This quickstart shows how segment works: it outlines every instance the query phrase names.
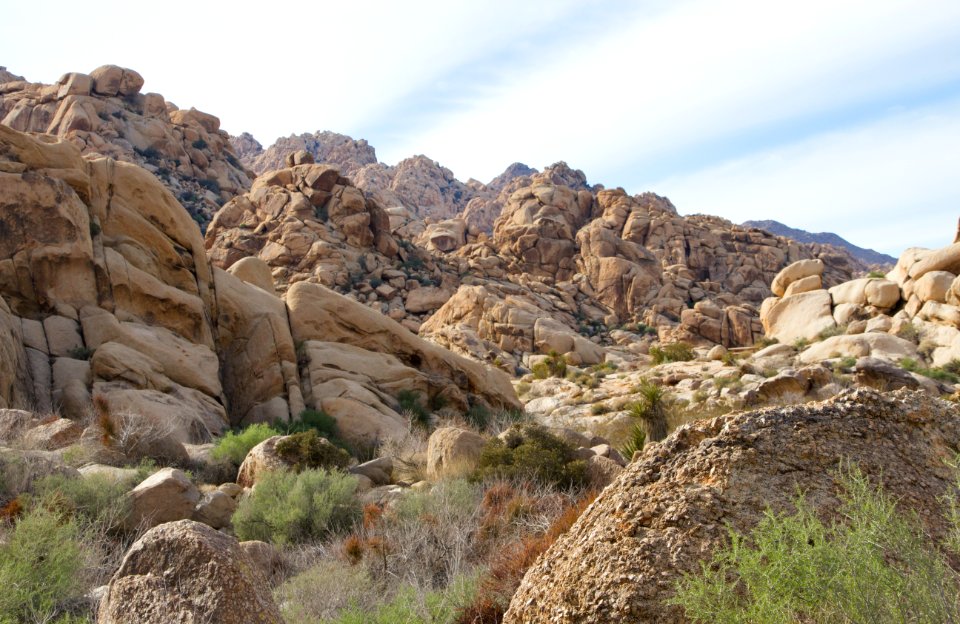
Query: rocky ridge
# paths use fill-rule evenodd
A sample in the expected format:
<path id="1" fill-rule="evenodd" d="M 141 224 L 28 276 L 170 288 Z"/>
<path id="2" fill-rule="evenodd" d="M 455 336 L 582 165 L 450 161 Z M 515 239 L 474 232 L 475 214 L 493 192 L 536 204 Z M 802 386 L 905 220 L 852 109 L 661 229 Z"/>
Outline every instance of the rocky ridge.
<path id="1" fill-rule="evenodd" d="M 897 259 L 891 256 L 876 251 L 872 249 L 867 249 L 854 245 L 836 234 L 827 232 L 813 233 L 790 227 L 775 220 L 745 221 L 742 226 L 762 229 L 777 235 L 788 237 L 799 242 L 808 243 L 828 244 L 840 248 L 846 249 L 855 257 L 866 264 L 884 267 L 894 264 Z"/>
<path id="2" fill-rule="evenodd" d="M 156 93 L 140 93 L 144 79 L 133 70 L 107 64 L 87 74 L 75 72 L 65 74 L 54 84 L 31 83 L 6 72 L 0 73 L 0 123 L 19 131 L 51 134 L 69 140 L 85 154 L 100 155 L 140 165 L 160 178 L 200 225 L 205 225 L 220 206 L 236 194 L 248 189 L 254 176 L 240 162 L 217 117 L 194 109 L 182 110 Z"/>

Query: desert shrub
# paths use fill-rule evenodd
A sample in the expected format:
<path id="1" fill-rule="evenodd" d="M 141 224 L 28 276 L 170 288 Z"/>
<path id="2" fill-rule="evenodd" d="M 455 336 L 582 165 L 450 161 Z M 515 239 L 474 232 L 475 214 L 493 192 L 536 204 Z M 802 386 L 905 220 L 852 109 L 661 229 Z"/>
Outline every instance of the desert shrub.
<path id="1" fill-rule="evenodd" d="M 207 144 L 202 138 L 196 140 L 192 142 L 192 147 L 199 150 L 207 149 Z"/>
<path id="2" fill-rule="evenodd" d="M 574 457 L 574 450 L 570 445 L 541 426 L 533 424 L 526 424 L 510 429 L 504 440 L 494 438 L 487 442 L 482 451 L 474 477 L 478 479 L 516 479 L 529 478 L 558 487 L 572 487 L 582 485 L 585 477 L 585 462 Z"/>
<path id="3" fill-rule="evenodd" d="M 157 149 L 152 147 L 148 147 L 145 149 L 141 150 L 135 147 L 133 148 L 134 152 L 138 155 L 149 161 L 154 161 L 159 159 L 161 155 Z"/>
<path id="4" fill-rule="evenodd" d="M 895 335 L 901 338 L 916 343 L 919 341 L 920 333 L 916 325 L 912 323 L 906 323 L 901 325 Z"/>
<path id="5" fill-rule="evenodd" d="M 219 195 L 221 191 L 221 188 L 219 184 L 216 180 L 204 179 L 200 179 L 196 182 L 203 188 L 214 193 L 214 194 Z"/>
<path id="6" fill-rule="evenodd" d="M 272 426 L 283 434 L 287 435 L 314 430 L 322 437 L 351 454 L 355 454 L 355 449 L 351 444 L 341 437 L 336 419 L 322 410 L 310 409 L 304 409 L 299 415 L 297 419 L 285 423 L 280 421 L 274 422 Z"/>
<path id="7" fill-rule="evenodd" d="M 764 336 L 756 340 L 754 344 L 761 349 L 765 348 L 774 344 L 778 344 L 779 340 L 775 338 L 771 338 L 766 336 Z"/>
<path id="8" fill-rule="evenodd" d="M 834 362 L 833 369 L 835 373 L 839 373 L 852 368 L 856 366 L 857 358 L 852 356 L 847 356 L 841 358 Z"/>
<path id="9" fill-rule="evenodd" d="M 373 608 L 365 609 L 357 607 L 346 610 L 336 618 L 328 621 L 327 624 L 454 624 L 459 613 L 473 598 L 477 585 L 473 576 L 458 579 L 443 589 L 423 592 L 412 586 L 403 587 L 388 601 Z"/>
<path id="10" fill-rule="evenodd" d="M 454 622 L 458 624 L 490 624 L 501 622 L 504 614 L 526 571 L 557 539 L 567 531 L 596 497 L 599 492 L 591 490 L 571 501 L 561 509 L 544 530 L 525 534 L 499 550 L 490 563 L 488 570 L 479 580 L 473 601 L 461 610 Z"/>
<path id="11" fill-rule="evenodd" d="M 484 404 L 477 403 L 470 406 L 465 415 L 466 421 L 474 428 L 480 431 L 485 431 L 490 424 L 492 416 L 491 412 Z"/>
<path id="12" fill-rule="evenodd" d="M 42 501 L 43 506 L 57 510 L 67 517 L 75 518 L 79 517 L 84 523 L 98 525 L 105 528 L 114 528 L 125 516 L 130 504 L 126 494 L 137 483 L 136 476 L 126 481 L 116 481 L 103 475 L 91 475 L 79 478 L 55 473 L 42 478 L 33 485 L 36 497 Z"/>
<path id="13" fill-rule="evenodd" d="M 802 351 L 810 345 L 810 340 L 803 337 L 798 337 L 793 343 L 793 347 L 798 351 Z"/>
<path id="14" fill-rule="evenodd" d="M 545 379 L 549 377 L 565 378 L 567 374 L 567 363 L 564 357 L 556 351 L 550 351 L 545 359 L 532 366 L 531 371 L 535 379 Z"/>
<path id="15" fill-rule="evenodd" d="M 657 365 L 665 363 L 689 361 L 694 358 L 692 347 L 688 343 L 682 342 L 677 342 L 658 346 L 654 346 L 650 348 L 650 354 L 653 359 L 653 364 Z"/>
<path id="16" fill-rule="evenodd" d="M 593 415 L 601 415 L 607 413 L 611 411 L 611 407 L 605 403 L 599 402 L 595 403 L 591 406 L 590 413 Z"/>
<path id="17" fill-rule="evenodd" d="M 80 574 L 87 554 L 83 545 L 81 530 L 77 523 L 65 515 L 38 505 L 20 517 L 16 522 L 6 542 L 0 542 L 0 617 L 0 622 L 7 623 L 64 621 L 70 603 L 81 596 L 84 590 Z"/>
<path id="18" fill-rule="evenodd" d="M 318 435 L 317 430 L 311 429 L 306 431 L 290 435 L 277 442 L 275 449 L 278 456 L 293 466 L 294 470 L 298 472 L 309 469 L 345 468 L 350 463 L 351 459 L 349 454 Z"/>
<path id="19" fill-rule="evenodd" d="M 886 275 L 883 271 L 875 270 L 871 270 L 867 275 L 868 278 L 878 278 L 882 279 L 886 277 Z"/>
<path id="20" fill-rule="evenodd" d="M 638 389 L 639 399 L 630 405 L 629 410 L 631 417 L 640 423 L 644 431 L 645 439 L 656 442 L 664 439 L 667 435 L 667 421 L 668 413 L 665 392 L 662 387 L 644 379 Z"/>
<path id="21" fill-rule="evenodd" d="M 273 471 L 266 473 L 248 497 L 242 499 L 233 517 L 233 526 L 237 536 L 242 540 L 254 539 L 282 544 L 302 542 L 307 540 L 323 538 L 347 528 L 360 517 L 360 506 L 355 496 L 356 478 L 339 472 L 307 469 L 300 473 Z"/>
<path id="22" fill-rule="evenodd" d="M 275 599 L 280 608 L 284 621 L 288 624 L 313 624 L 317 622 L 333 620 L 340 612 L 349 608 L 362 610 L 374 607 L 375 601 L 371 591 L 373 583 L 363 567 L 346 565 L 336 560 L 323 560 L 283 582 L 274 592 Z"/>
<path id="23" fill-rule="evenodd" d="M 414 390 L 401 390 L 396 397 L 401 411 L 410 417 L 413 423 L 425 429 L 429 429 L 431 424 L 431 416 L 430 412 L 423 402 L 420 393 Z"/>
<path id="24" fill-rule="evenodd" d="M 899 365 L 906 371 L 915 373 L 940 381 L 951 383 L 960 383 L 960 376 L 951 372 L 945 368 L 935 367 L 928 367 L 922 366 L 920 362 L 912 358 L 903 358 L 899 361 Z"/>
<path id="25" fill-rule="evenodd" d="M 527 382 L 521 382 L 516 385 L 516 390 L 517 394 L 521 396 L 530 392 L 531 384 Z"/>
<path id="26" fill-rule="evenodd" d="M 955 375 L 960 375 L 960 359 L 953 359 L 941 368 L 946 371 Z"/>
<path id="27" fill-rule="evenodd" d="M 825 524 L 802 497 L 796 501 L 796 513 L 788 515 L 767 514 L 747 538 L 731 531 L 729 546 L 720 549 L 699 574 L 684 576 L 671 603 L 682 606 L 693 621 L 726 624 L 765 622 L 790 622 L 831 623 L 863 622 L 880 623 L 923 622 L 936 623 L 960 621 L 960 579 L 920 527 L 915 514 L 904 514 L 889 495 L 872 487 L 866 477 L 854 468 L 842 479 L 844 491 L 838 516 L 846 520 Z"/>
<path id="28" fill-rule="evenodd" d="M 216 443 L 211 452 L 213 458 L 219 460 L 228 460 L 234 464 L 240 465 L 251 449 L 258 444 L 273 436 L 280 435 L 279 431 L 263 423 L 255 423 L 238 432 L 230 431 Z"/>

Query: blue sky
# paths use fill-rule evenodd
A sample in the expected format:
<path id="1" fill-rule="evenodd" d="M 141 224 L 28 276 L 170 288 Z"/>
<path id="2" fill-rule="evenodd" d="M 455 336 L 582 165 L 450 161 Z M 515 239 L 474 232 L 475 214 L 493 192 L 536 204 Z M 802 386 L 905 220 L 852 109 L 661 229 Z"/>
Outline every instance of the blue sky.
<path id="1" fill-rule="evenodd" d="M 741 0 L 475 2 L 405 1 L 247 3 L 169 2 L 160 5 L 124 2 L 46 2 L 42 12 L 57 18 L 38 21 L 36 6 L 6 6 L 0 30 L 0 63 L 32 80 L 51 82 L 67 71 L 88 71 L 106 62 L 133 67 L 145 75 L 146 87 L 183 107 L 193 106 L 219 116 L 228 132 L 249 131 L 267 146 L 279 135 L 328 129 L 368 139 L 388 164 L 417 153 L 427 154 L 463 178 L 491 179 L 514 160 L 540 167 L 561 159 L 585 171 L 591 182 L 668 195 L 682 213 L 711 213 L 737 221 L 772 218 L 810 231 L 834 231 L 856 243 L 894 254 L 909 246 L 937 247 L 950 242 L 960 210 L 960 1 L 810 0 L 800 3 Z"/>

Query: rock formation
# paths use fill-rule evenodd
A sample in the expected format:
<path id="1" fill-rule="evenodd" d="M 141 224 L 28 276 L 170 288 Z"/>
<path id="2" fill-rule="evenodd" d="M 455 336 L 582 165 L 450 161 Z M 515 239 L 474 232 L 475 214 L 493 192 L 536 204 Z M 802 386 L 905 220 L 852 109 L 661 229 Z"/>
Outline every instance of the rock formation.
<path id="1" fill-rule="evenodd" d="M 70 420 L 84 419 L 93 411 L 98 417 L 81 438 L 91 443 L 104 443 L 127 456 L 161 456 L 177 461 L 187 458 L 183 445 L 205 442 L 232 425 L 295 418 L 306 406 L 325 409 L 338 419 L 345 434 L 371 441 L 399 432 L 404 422 L 395 397 L 400 390 L 418 390 L 430 397 L 440 393 L 462 410 L 474 404 L 498 410 L 519 407 L 506 376 L 427 343 L 380 313 L 314 284 L 303 283 L 289 290 L 286 304 L 273 290 L 269 273 L 252 258 L 235 275 L 209 263 L 198 228 L 168 189 L 148 172 L 132 164 L 101 157 L 84 157 L 73 143 L 51 137 L 35 138 L 0 125 L 0 229 L 0 353 L 4 375 L 0 393 L 2 407 L 30 405 L 43 412 L 59 408 Z M 284 222 L 306 214 L 293 237 L 302 243 L 306 226 L 329 227 L 315 218 L 318 205 L 329 210 L 330 235 L 349 245 L 376 245 L 396 254 L 396 248 L 381 222 L 385 219 L 352 187 L 340 185 L 337 172 L 311 164 L 276 172 L 291 188 L 264 179 L 251 194 L 265 210 L 286 215 Z M 216 239 L 225 223 L 257 218 L 248 199 L 222 210 L 212 226 L 211 239 Z M 280 236 L 263 246 L 297 250 L 334 246 L 318 237 L 298 248 L 272 218 L 260 228 Z M 212 253 L 214 260 L 236 261 L 225 244 L 222 254 Z"/>
<path id="2" fill-rule="evenodd" d="M 19 131 L 51 134 L 69 140 L 85 154 L 108 156 L 114 159 L 138 164 L 158 176 L 198 222 L 203 226 L 218 208 L 234 195 L 250 187 L 252 177 L 240 163 L 217 117 L 194 109 L 180 110 L 157 93 L 139 93 L 144 79 L 133 70 L 108 65 L 95 69 L 91 74 L 67 73 L 53 86 L 0 77 L 0 123 Z"/>
<path id="3" fill-rule="evenodd" d="M 680 575 L 698 571 L 701 562 L 728 539 L 728 526 L 742 533 L 754 527 L 767 509 L 788 513 L 799 489 L 823 516 L 830 517 L 837 505 L 837 473 L 846 461 L 855 463 L 905 508 L 916 513 L 933 540 L 942 542 L 948 533 L 943 498 L 954 478 L 943 458 L 952 457 L 960 441 L 960 416 L 951 404 L 904 390 L 885 396 L 861 389 L 818 404 L 774 408 L 699 421 L 680 428 L 664 442 L 650 447 L 609 486 L 570 529 L 528 571 L 503 621 L 509 624 L 525 622 L 579 623 L 634 622 L 678 623 L 687 621 L 678 608 L 666 604 Z"/>
<path id="4" fill-rule="evenodd" d="M 762 229 L 776 235 L 783 236 L 802 243 L 808 243 L 825 244 L 845 249 L 863 263 L 881 268 L 888 267 L 896 263 L 896 258 L 890 256 L 871 249 L 862 248 L 851 243 L 836 234 L 827 232 L 813 233 L 793 228 L 774 220 L 760 220 L 758 221 L 747 221 L 740 225 L 745 227 Z"/>
<path id="5" fill-rule="evenodd" d="M 364 166 L 377 163 L 375 149 L 364 140 L 356 140 L 344 135 L 327 131 L 310 134 L 292 135 L 280 138 L 266 150 L 248 133 L 244 133 L 237 137 L 231 137 L 231 142 L 244 165 L 259 175 L 274 170 L 283 168 L 287 154 L 302 150 L 311 153 L 317 163 L 333 165 L 347 176 L 353 176 Z"/>

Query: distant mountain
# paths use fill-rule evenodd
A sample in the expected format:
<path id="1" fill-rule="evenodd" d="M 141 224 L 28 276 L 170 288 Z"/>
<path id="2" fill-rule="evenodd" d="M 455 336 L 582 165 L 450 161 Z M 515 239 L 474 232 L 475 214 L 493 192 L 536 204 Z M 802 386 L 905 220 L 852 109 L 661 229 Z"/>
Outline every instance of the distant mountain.
<path id="1" fill-rule="evenodd" d="M 776 235 L 784 236 L 803 243 L 812 243 L 827 244 L 846 249 L 856 258 L 870 265 L 894 265 L 898 261 L 894 257 L 869 249 L 862 248 L 851 243 L 836 234 L 827 232 L 813 233 L 793 228 L 774 220 L 756 220 L 743 222 L 742 226 L 762 229 Z"/>

